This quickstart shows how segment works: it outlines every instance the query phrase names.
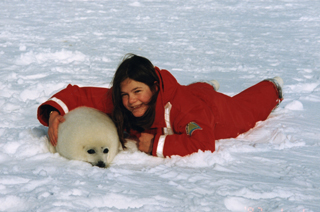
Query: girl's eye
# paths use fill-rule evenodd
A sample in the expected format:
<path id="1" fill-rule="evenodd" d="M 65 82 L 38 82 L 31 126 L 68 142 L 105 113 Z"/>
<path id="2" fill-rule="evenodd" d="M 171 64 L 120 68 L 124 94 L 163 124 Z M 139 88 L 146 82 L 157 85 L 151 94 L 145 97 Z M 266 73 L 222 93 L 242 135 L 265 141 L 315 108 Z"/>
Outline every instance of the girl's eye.
<path id="1" fill-rule="evenodd" d="M 135 93 L 137 93 L 141 92 L 141 90 L 136 90 Z"/>

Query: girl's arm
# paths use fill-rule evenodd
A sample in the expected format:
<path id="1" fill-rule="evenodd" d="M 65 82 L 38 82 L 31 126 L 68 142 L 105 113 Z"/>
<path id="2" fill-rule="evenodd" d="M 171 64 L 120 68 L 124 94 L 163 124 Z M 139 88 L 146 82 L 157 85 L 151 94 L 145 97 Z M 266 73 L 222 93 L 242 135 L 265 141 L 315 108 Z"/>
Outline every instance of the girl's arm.
<path id="1" fill-rule="evenodd" d="M 199 108 L 191 110 L 187 113 L 181 114 L 175 118 L 173 124 L 174 134 L 163 135 L 161 134 L 156 134 L 154 139 L 152 155 L 160 157 L 163 157 L 175 155 L 185 156 L 199 151 L 200 150 L 204 151 L 208 150 L 213 152 L 215 150 L 214 121 L 214 117 L 209 108 Z"/>
<path id="2" fill-rule="evenodd" d="M 45 126 L 49 126 L 49 116 L 51 111 L 56 111 L 62 116 L 63 116 L 70 111 L 76 108 L 81 106 L 85 106 L 95 108 L 108 114 L 111 114 L 113 109 L 111 89 L 106 88 L 90 87 L 80 87 L 76 85 L 70 85 L 70 83 L 67 87 L 54 95 L 48 100 L 42 104 L 38 108 L 37 115 L 39 122 Z"/>

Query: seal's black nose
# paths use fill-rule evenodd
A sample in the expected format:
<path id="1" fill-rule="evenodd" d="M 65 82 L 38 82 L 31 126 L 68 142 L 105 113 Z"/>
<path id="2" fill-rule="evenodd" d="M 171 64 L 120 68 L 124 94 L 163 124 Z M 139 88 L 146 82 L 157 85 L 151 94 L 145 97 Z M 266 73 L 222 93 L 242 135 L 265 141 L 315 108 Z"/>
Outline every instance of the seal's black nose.
<path id="1" fill-rule="evenodd" d="M 106 166 L 106 165 L 103 161 L 99 161 L 97 164 L 97 166 L 101 168 L 105 168 Z"/>

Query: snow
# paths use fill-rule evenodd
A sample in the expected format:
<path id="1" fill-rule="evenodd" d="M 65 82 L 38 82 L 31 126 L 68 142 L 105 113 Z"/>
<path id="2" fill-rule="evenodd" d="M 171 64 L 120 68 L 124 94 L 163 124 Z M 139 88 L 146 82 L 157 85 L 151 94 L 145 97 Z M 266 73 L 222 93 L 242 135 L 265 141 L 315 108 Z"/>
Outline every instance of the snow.
<path id="1" fill-rule="evenodd" d="M 0 1 L 0 193 L 0 211 L 92 211 L 228 211 L 315 212 L 320 211 L 320 112 L 320 1 L 290 0 L 247 0 L 243 1 L 225 0 L 184 1 L 180 0 L 143 0 L 91 1 L 87 0 L 25 1 Z M 220 91 L 231 96 L 266 78 L 281 76 L 284 80 L 284 100 L 266 121 L 258 123 L 255 128 L 237 138 L 216 141 L 216 152 L 199 152 L 186 157 L 156 158 L 137 151 L 133 143 L 129 143 L 129 149 L 118 154 L 113 163 L 108 169 L 103 169 L 78 161 L 71 161 L 49 152 L 47 146 L 46 127 L 41 126 L 36 117 L 37 107 L 52 95 L 68 85 L 109 87 L 115 70 L 124 55 L 130 52 L 147 57 L 158 67 L 170 70 L 181 84 L 188 84 L 197 81 L 217 79 L 220 83 Z"/>

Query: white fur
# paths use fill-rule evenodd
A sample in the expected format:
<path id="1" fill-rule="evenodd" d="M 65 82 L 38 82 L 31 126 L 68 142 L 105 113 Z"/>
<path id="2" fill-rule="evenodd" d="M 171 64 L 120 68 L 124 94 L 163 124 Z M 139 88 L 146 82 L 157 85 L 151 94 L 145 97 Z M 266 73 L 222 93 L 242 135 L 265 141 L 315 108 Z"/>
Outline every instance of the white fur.
<path id="1" fill-rule="evenodd" d="M 92 108 L 84 107 L 80 107 L 71 111 L 64 116 L 65 121 L 59 125 L 58 132 L 58 142 L 56 147 L 50 146 L 51 151 L 55 149 L 61 156 L 70 159 L 84 161 L 100 167 L 106 167 L 111 163 L 121 146 L 115 125 L 111 119 L 104 113 Z M 108 154 L 106 152 L 108 148 Z"/>

